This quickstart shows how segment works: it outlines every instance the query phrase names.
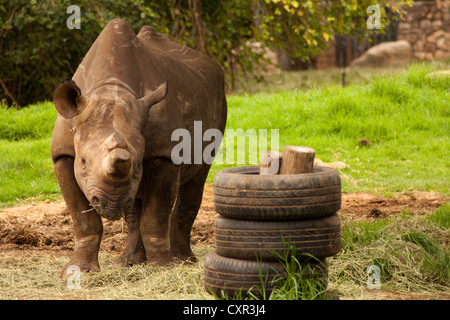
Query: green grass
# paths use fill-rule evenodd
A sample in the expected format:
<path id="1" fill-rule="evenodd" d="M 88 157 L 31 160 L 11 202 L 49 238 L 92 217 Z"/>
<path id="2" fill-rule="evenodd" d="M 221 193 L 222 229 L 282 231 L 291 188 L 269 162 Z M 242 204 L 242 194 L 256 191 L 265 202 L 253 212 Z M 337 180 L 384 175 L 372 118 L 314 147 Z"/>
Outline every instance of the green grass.
<path id="1" fill-rule="evenodd" d="M 447 203 L 442 205 L 439 209 L 432 214 L 427 217 L 427 219 L 429 219 L 436 223 L 438 226 L 444 229 L 449 229 L 450 227 L 450 203 Z"/>
<path id="2" fill-rule="evenodd" d="M 33 197 L 51 197 L 55 194 L 60 192 L 56 181 L 50 152 L 51 136 L 57 113 L 52 103 L 46 102 L 18 110 L 0 107 L 0 172 L 1 176 L 0 191 L 0 208 L 16 204 L 18 200 Z"/>
<path id="3" fill-rule="evenodd" d="M 282 264 L 286 274 L 275 280 L 279 283 L 266 299 L 271 300 L 323 300 L 328 298 L 325 295 L 328 281 L 328 277 L 327 273 L 322 271 L 318 268 L 320 260 L 310 255 L 299 255 L 296 251 L 295 247 L 288 244 L 284 244 L 286 249 L 283 254 L 276 254 L 279 262 Z M 312 267 L 311 263 L 315 263 L 317 267 Z M 328 266 L 319 265 L 324 268 Z"/>
<path id="4" fill-rule="evenodd" d="M 354 288 L 360 286 L 365 287 L 369 276 L 366 272 L 367 268 L 372 265 L 379 266 L 381 273 L 381 290 L 392 291 L 401 291 L 415 293 L 431 293 L 438 294 L 448 292 L 450 284 L 450 256 L 448 250 L 448 237 L 449 227 L 443 228 L 440 223 L 431 217 L 437 214 L 450 218 L 450 212 L 441 210 L 449 204 L 443 206 L 433 214 L 427 217 L 408 214 L 400 215 L 390 219 L 373 222 L 344 222 L 342 233 L 342 252 L 329 259 L 329 278 L 332 290 L 336 290 L 342 294 L 357 297 L 360 292 Z"/>
<path id="5" fill-rule="evenodd" d="M 227 128 L 258 129 L 279 129 L 280 149 L 287 144 L 310 146 L 316 150 L 316 157 L 326 162 L 341 161 L 348 166 L 340 171 L 343 181 L 343 191 L 364 191 L 385 194 L 411 189 L 428 190 L 435 190 L 445 195 L 450 195 L 450 154 L 450 78 L 430 79 L 425 76 L 433 70 L 433 66 L 415 65 L 402 74 L 386 77 L 375 78 L 370 84 L 346 87 L 332 86 L 310 91 L 283 91 L 278 93 L 235 96 L 228 96 L 229 108 Z M 359 138 L 368 139 L 372 144 L 366 147 L 359 143 Z M 215 173 L 226 165 L 212 167 Z"/>
<path id="6" fill-rule="evenodd" d="M 313 69 L 309 70 L 293 71 L 288 72 L 279 70 L 279 72 L 264 74 L 265 81 L 257 81 L 250 79 L 238 79 L 234 93 L 237 94 L 253 94 L 263 92 L 277 93 L 283 91 L 320 89 L 332 85 L 341 85 L 342 68 L 329 68 L 324 70 L 317 70 Z M 346 68 L 346 81 L 347 85 L 364 85 L 372 82 L 375 77 L 384 76 L 390 76 L 402 73 L 404 67 L 397 67 L 395 68 Z M 450 59 L 448 62 L 443 61 L 441 65 L 436 66 L 444 68 L 450 63 Z"/>
<path id="7" fill-rule="evenodd" d="M 366 81 L 344 88 L 332 84 L 306 91 L 295 90 L 247 95 L 230 94 L 227 98 L 229 107 L 227 129 L 257 130 L 266 128 L 271 138 L 270 129 L 279 129 L 279 149 L 286 145 L 304 145 L 316 149 L 316 157 L 326 162 L 340 161 L 347 165 L 341 171 L 343 192 L 362 191 L 388 195 L 405 190 L 434 190 L 445 196 L 450 195 L 450 138 L 450 78 L 427 78 L 426 75 L 436 69 L 436 65 L 414 65 L 404 72 L 371 77 L 367 74 Z M 54 197 L 59 191 L 50 156 L 51 133 L 57 113 L 50 101 L 19 110 L 0 108 L 0 207 L 14 205 L 21 199 L 32 197 Z M 230 163 L 220 164 L 214 163 L 207 182 L 212 183 L 215 173 L 224 168 L 242 164 Z M 369 139 L 371 146 L 364 146 L 359 143 L 358 138 Z M 231 150 L 225 144 L 224 150 L 227 155 Z"/>
<path id="8" fill-rule="evenodd" d="M 19 109 L 7 108 L 3 106 L 0 106 L 0 139 L 13 141 L 28 140 L 34 140 L 45 139 L 51 137 L 52 132 L 57 113 L 52 103 L 48 102 L 40 104 L 32 105 L 25 108 Z"/>

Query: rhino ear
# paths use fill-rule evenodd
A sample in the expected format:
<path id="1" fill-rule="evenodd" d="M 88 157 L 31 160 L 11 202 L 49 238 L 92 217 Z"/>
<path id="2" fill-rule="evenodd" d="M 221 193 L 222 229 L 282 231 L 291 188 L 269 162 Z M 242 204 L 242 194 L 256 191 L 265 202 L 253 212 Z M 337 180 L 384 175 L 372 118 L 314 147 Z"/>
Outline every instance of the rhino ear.
<path id="1" fill-rule="evenodd" d="M 56 108 L 61 116 L 67 119 L 70 119 L 76 116 L 80 113 L 81 109 L 85 102 L 85 97 L 81 94 L 81 90 L 77 86 L 74 81 L 70 80 L 65 80 L 55 89 L 53 99 Z"/>
<path id="2" fill-rule="evenodd" d="M 163 83 L 162 83 L 158 88 L 149 94 L 145 96 L 139 100 L 143 106 L 145 108 L 149 111 L 151 107 L 159 102 L 165 98 L 167 94 L 168 89 L 168 85 L 167 81 Z"/>

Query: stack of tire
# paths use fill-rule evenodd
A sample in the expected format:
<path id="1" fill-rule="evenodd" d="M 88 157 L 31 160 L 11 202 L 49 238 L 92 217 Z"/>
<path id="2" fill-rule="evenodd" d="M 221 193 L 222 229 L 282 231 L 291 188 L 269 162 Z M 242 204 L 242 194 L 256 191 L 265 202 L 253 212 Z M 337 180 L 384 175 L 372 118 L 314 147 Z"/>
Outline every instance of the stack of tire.
<path id="1" fill-rule="evenodd" d="M 220 296 L 223 292 L 230 297 L 239 292 L 245 293 L 250 290 L 257 295 L 261 294 L 261 275 L 265 279 L 264 294 L 268 295 L 278 283 L 272 281 L 284 274 L 285 269 L 276 254 L 285 255 L 287 244 L 295 247 L 294 253 L 301 263 L 308 266 L 328 282 L 326 259 L 340 252 L 341 233 L 340 220 L 336 212 L 341 208 L 341 183 L 339 174 L 333 169 L 327 167 L 315 166 L 312 173 L 279 175 L 260 175 L 258 165 L 225 169 L 216 174 L 214 181 L 214 209 L 219 214 L 215 222 L 215 250 L 207 254 L 204 263 L 204 279 L 206 290 Z M 315 259 L 303 260 L 307 256 L 315 257 Z"/>

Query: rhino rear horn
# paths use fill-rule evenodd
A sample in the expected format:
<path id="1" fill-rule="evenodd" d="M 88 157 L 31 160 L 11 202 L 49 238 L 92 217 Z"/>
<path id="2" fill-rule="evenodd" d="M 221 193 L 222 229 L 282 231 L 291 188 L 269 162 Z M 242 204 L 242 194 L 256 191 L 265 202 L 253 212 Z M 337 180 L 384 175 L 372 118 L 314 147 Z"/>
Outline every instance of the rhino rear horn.
<path id="1" fill-rule="evenodd" d="M 65 80 L 55 89 L 53 99 L 56 108 L 61 116 L 67 119 L 71 119 L 79 114 L 81 110 L 81 106 L 84 106 L 85 99 L 80 90 L 73 80 Z"/>
<path id="2" fill-rule="evenodd" d="M 163 83 L 158 87 L 158 88 L 150 93 L 139 100 L 143 106 L 148 112 L 152 106 L 158 103 L 162 100 L 164 99 L 167 94 L 168 89 L 168 85 L 167 81 Z"/>

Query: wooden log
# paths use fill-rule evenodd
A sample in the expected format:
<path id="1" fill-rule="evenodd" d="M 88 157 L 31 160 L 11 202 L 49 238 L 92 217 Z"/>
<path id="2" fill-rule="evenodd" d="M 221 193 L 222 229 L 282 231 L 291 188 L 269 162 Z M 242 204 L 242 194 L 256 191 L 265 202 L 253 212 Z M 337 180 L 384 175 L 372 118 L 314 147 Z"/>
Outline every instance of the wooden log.
<path id="1" fill-rule="evenodd" d="M 283 161 L 281 165 L 280 174 L 292 174 L 311 173 L 313 172 L 314 164 L 315 150 L 311 148 L 307 147 L 299 146 L 285 146 L 284 151 Z"/>
<path id="2" fill-rule="evenodd" d="M 260 175 L 274 175 L 279 174 L 282 162 L 283 157 L 283 153 L 282 153 L 275 151 L 266 151 L 261 155 L 260 168 Z"/>

